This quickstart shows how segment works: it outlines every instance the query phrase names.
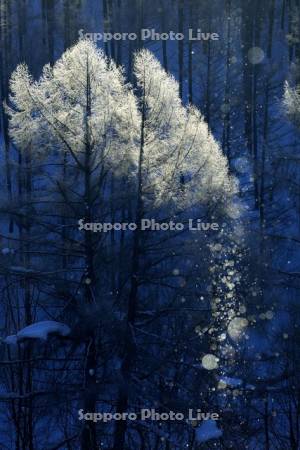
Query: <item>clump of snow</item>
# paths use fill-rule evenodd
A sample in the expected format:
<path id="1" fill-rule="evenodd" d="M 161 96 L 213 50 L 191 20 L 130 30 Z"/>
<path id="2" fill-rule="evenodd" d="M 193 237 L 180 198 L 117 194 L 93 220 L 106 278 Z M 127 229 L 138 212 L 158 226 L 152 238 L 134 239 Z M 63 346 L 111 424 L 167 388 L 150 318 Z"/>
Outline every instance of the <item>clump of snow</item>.
<path id="1" fill-rule="evenodd" d="M 58 336 L 65 337 L 69 335 L 71 331 L 69 327 L 65 324 L 59 322 L 53 321 L 42 321 L 30 325 L 26 327 L 21 330 L 15 335 L 8 336 L 2 341 L 9 345 L 14 345 L 27 339 L 36 339 L 47 340 L 50 335 L 54 335 Z"/>
<path id="2" fill-rule="evenodd" d="M 267 311 L 265 315 L 267 317 L 265 318 L 269 320 L 273 319 L 274 315 L 273 311 Z"/>
<path id="3" fill-rule="evenodd" d="M 200 425 L 196 430 L 196 439 L 199 443 L 203 443 L 213 439 L 217 439 L 221 437 L 223 433 L 217 426 L 217 424 L 215 420 L 209 419 L 204 421 L 200 424 Z"/>
<path id="4" fill-rule="evenodd" d="M 242 385 L 242 381 L 241 379 L 224 376 L 223 375 L 220 379 L 220 382 L 224 384 L 226 384 L 226 386 L 233 387 L 238 387 Z"/>
<path id="5" fill-rule="evenodd" d="M 16 345 L 17 343 L 17 336 L 15 335 L 10 335 L 12 336 L 7 336 L 4 340 L 3 338 L 3 342 L 9 345 Z"/>

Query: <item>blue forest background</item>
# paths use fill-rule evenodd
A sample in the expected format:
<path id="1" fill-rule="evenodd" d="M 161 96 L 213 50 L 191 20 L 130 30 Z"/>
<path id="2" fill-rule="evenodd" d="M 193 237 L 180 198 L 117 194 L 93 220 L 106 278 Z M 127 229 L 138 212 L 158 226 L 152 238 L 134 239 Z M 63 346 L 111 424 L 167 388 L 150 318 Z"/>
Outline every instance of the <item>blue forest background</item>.
<path id="1" fill-rule="evenodd" d="M 300 82 L 300 0 L 47 0 L 46 0 L 0 0 L 1 139 L 0 143 L 1 185 L 0 269 L 1 275 L 0 370 L 0 448 L 21 450 L 172 449 L 239 449 L 296 450 L 300 448 L 300 337 L 299 276 L 300 234 L 299 121 L 291 119 L 284 104 L 285 84 L 296 85 Z M 52 65 L 86 33 L 138 33 L 146 27 L 159 33 L 172 31 L 185 33 L 184 41 L 124 40 L 96 41 L 97 47 L 124 69 L 124 78 L 137 90 L 134 72 L 134 53 L 144 48 L 150 50 L 165 70 L 174 76 L 178 83 L 178 92 L 184 105 L 193 104 L 198 108 L 227 161 L 230 175 L 237 179 L 238 185 L 229 216 L 217 209 L 213 213 L 210 202 L 201 206 L 201 218 L 206 221 L 226 222 L 225 232 L 221 235 L 184 233 L 174 238 L 159 232 L 136 245 L 134 233 L 110 233 L 105 239 L 96 233 L 79 233 L 77 221 L 86 216 L 86 198 L 75 192 L 83 183 L 82 173 L 73 167 L 58 145 L 44 137 L 28 152 L 20 147 L 9 124 L 9 79 L 19 63 L 26 63 L 33 78 L 38 79 L 46 63 Z M 120 180 L 116 164 L 111 178 L 94 186 L 96 198 L 89 213 L 89 219 L 134 219 L 135 204 L 130 172 Z M 198 410 L 220 414 L 217 423 L 209 420 L 204 430 L 202 420 L 85 422 L 78 419 L 78 411 L 137 412 L 142 408 L 154 408 L 158 412 Z M 217 309 L 226 310 L 229 319 L 240 319 L 237 336 L 214 314 Z M 219 35 L 219 40 L 193 41 L 187 39 L 189 28 Z M 156 206 L 150 213 L 162 221 L 169 213 Z M 133 295 L 136 300 L 133 321 L 130 306 Z M 89 258 L 94 271 L 87 273 L 85 261 Z M 178 177 L 183 187 L 187 181 L 179 169 Z M 96 200 L 100 190 L 106 203 Z M 50 156 L 47 160 L 42 156 L 44 149 Z"/>

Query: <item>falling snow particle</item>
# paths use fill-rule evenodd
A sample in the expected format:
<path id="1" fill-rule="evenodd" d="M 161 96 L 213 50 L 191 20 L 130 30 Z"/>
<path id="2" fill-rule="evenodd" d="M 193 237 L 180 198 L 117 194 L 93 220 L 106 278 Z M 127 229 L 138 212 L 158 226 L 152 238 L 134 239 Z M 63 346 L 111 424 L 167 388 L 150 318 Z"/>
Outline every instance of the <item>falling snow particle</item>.
<path id="1" fill-rule="evenodd" d="M 262 62 L 265 56 L 264 51 L 259 47 L 253 47 L 249 49 L 248 54 L 248 59 L 251 64 L 258 64 Z"/>
<path id="2" fill-rule="evenodd" d="M 228 333 L 230 337 L 234 340 L 236 340 L 240 339 L 244 332 L 248 324 L 248 320 L 244 318 L 238 317 L 234 317 L 230 322 L 228 326 Z"/>
<path id="3" fill-rule="evenodd" d="M 234 163 L 234 166 L 237 172 L 242 173 L 246 173 L 249 169 L 249 162 L 247 158 L 245 157 L 240 157 L 236 159 Z"/>
<path id="4" fill-rule="evenodd" d="M 213 370 L 217 368 L 218 366 L 218 360 L 219 360 L 215 355 L 211 354 L 206 354 L 202 359 L 202 365 L 204 369 L 209 370 Z"/>

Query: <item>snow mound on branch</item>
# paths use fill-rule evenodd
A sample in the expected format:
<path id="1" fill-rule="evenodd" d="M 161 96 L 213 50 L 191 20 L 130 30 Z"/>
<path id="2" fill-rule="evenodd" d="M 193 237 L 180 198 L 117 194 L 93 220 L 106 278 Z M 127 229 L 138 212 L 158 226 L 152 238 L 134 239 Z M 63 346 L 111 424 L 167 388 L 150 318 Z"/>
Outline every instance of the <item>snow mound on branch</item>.
<path id="1" fill-rule="evenodd" d="M 223 376 L 220 378 L 220 382 L 225 384 L 230 387 L 236 387 L 241 386 L 243 382 L 242 381 L 241 379 L 229 377 L 227 376 Z"/>
<path id="2" fill-rule="evenodd" d="M 196 429 L 196 438 L 197 442 L 202 443 L 206 442 L 212 439 L 217 439 L 221 437 L 223 433 L 217 426 L 216 421 L 211 419 L 202 422 L 200 426 Z"/>
<path id="3" fill-rule="evenodd" d="M 18 341 L 17 340 L 17 336 L 15 335 L 10 335 L 12 336 L 8 336 L 2 341 L 5 343 L 9 345 L 16 345 Z"/>
<path id="4" fill-rule="evenodd" d="M 26 274 L 34 274 L 36 273 L 33 269 L 22 267 L 24 266 L 12 266 L 11 265 L 10 270 L 15 273 Z"/>
<path id="5" fill-rule="evenodd" d="M 71 331 L 69 327 L 65 324 L 59 322 L 53 321 L 42 321 L 30 325 L 26 327 L 21 330 L 15 335 L 8 336 L 2 341 L 9 345 L 14 345 L 27 339 L 36 339 L 47 340 L 50 335 L 54 335 L 58 336 L 65 337 L 69 335 Z"/>

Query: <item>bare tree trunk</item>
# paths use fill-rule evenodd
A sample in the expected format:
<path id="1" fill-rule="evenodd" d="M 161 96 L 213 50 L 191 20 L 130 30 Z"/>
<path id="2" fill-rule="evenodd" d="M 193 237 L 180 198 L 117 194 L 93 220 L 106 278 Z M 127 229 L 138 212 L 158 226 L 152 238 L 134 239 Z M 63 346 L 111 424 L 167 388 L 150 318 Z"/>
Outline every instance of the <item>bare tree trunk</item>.
<path id="1" fill-rule="evenodd" d="M 265 400 L 264 422 L 265 441 L 265 450 L 270 450 L 270 444 L 269 427 L 269 419 L 268 414 L 269 416 L 269 407 L 268 396 Z"/>
<path id="2" fill-rule="evenodd" d="M 84 408 L 85 412 L 96 413 L 96 382 L 97 356 L 96 339 L 97 335 L 96 330 L 92 327 L 89 332 L 85 353 L 84 382 Z M 90 137 L 89 121 L 91 114 L 91 102 L 89 62 L 87 59 L 86 107 L 85 122 L 85 151 L 84 174 L 85 203 L 86 215 L 85 220 L 92 223 L 92 207 L 93 203 L 91 178 L 92 174 L 91 160 L 92 156 L 91 135 Z M 84 234 L 85 254 L 85 304 L 88 309 L 94 304 L 93 287 L 95 283 L 94 262 L 94 251 L 91 233 L 86 230 Z M 81 437 L 81 450 L 97 450 L 96 428 L 94 421 L 86 422 Z"/>
<path id="3" fill-rule="evenodd" d="M 31 146 L 30 144 L 26 150 L 24 161 L 25 165 L 25 178 L 24 182 L 25 200 L 28 209 L 31 202 L 32 183 L 31 158 Z M 28 447 L 28 450 L 34 450 L 33 437 L 34 433 L 33 424 L 33 400 L 30 396 L 26 401 L 26 429 L 26 439 Z M 24 222 L 23 236 L 25 241 L 24 246 L 24 267 L 29 270 L 30 266 L 30 245 L 31 215 L 27 212 Z M 33 321 L 32 310 L 32 303 L 31 284 L 30 280 L 27 276 L 24 283 L 25 307 L 25 322 L 26 326 L 30 325 Z M 33 387 L 31 357 L 32 352 L 31 348 L 31 344 L 26 344 L 24 351 L 24 358 L 27 362 L 25 367 L 26 373 L 26 393 L 32 393 Z"/>
<path id="4" fill-rule="evenodd" d="M 168 70 L 168 61 L 167 44 L 166 40 L 162 40 L 162 47 L 163 63 L 163 67 L 164 67 L 167 72 Z M 162 32 L 165 32 L 166 27 L 166 23 L 165 16 L 166 12 L 164 7 L 162 3 L 160 12 L 161 24 Z"/>
<path id="5" fill-rule="evenodd" d="M 71 14 L 70 7 L 70 0 L 64 0 L 63 6 L 64 16 L 64 49 L 66 50 L 71 44 L 71 22 L 70 18 Z"/>
<path id="6" fill-rule="evenodd" d="M 113 4 L 113 0 L 107 0 L 107 11 L 108 31 L 113 34 L 114 32 L 114 17 Z M 110 42 L 110 55 L 112 59 L 115 59 L 115 53 L 116 55 L 115 48 L 115 42 L 113 38 Z"/>
<path id="7" fill-rule="evenodd" d="M 225 110 L 223 112 L 224 115 L 223 128 L 222 145 L 223 153 L 226 154 L 230 165 L 231 150 L 230 143 L 230 127 L 231 123 L 230 102 L 230 69 L 231 47 L 231 0 L 227 0 L 226 3 L 227 25 L 227 40 L 226 63 L 225 86 L 224 106 Z"/>
<path id="8" fill-rule="evenodd" d="M 193 103 L 193 52 L 193 41 L 189 39 L 188 47 L 189 51 L 188 52 L 188 85 L 189 93 L 188 97 L 189 99 L 189 103 Z M 193 0 L 190 0 L 189 4 L 189 8 L 190 26 L 192 25 L 193 21 Z"/>
<path id="9" fill-rule="evenodd" d="M 122 25 L 122 5 L 121 0 L 118 0 L 117 5 L 117 9 L 115 15 L 116 15 L 117 29 L 118 32 L 122 33 L 123 30 Z M 122 41 L 117 41 L 116 44 L 117 49 L 116 54 L 117 65 L 122 65 L 123 54 L 122 52 L 123 48 L 123 44 Z"/>
<path id="10" fill-rule="evenodd" d="M 211 113 L 210 115 L 211 109 L 211 80 L 210 82 L 211 76 L 211 45 L 209 41 L 207 44 L 208 49 L 207 60 L 207 69 L 206 90 L 206 109 L 205 107 L 206 115 L 206 119 L 208 126 L 209 128 L 211 124 Z"/>
<path id="11" fill-rule="evenodd" d="M 281 30 L 284 30 L 285 19 L 286 13 L 286 0 L 284 0 L 282 1 L 281 18 Z"/>
<path id="12" fill-rule="evenodd" d="M 293 408 L 292 403 L 290 398 L 289 400 L 289 409 L 288 413 L 289 427 L 289 436 L 290 446 L 291 450 L 296 450 L 299 448 L 297 444 L 296 439 L 294 428 L 294 419 Z"/>
<path id="13" fill-rule="evenodd" d="M 270 59 L 272 56 L 273 35 L 274 24 L 275 0 L 271 0 L 271 2 L 269 12 L 269 23 L 268 38 L 267 57 Z"/>
<path id="14" fill-rule="evenodd" d="M 261 237 L 261 255 L 263 255 L 264 251 L 265 218 L 265 175 L 266 153 L 268 147 L 269 131 L 269 109 L 270 93 L 271 73 L 266 76 L 264 111 L 263 143 L 262 144 L 261 167 L 259 202 L 260 223 Z M 275 0 L 272 0 L 271 3 L 269 13 L 269 28 L 268 37 L 267 56 L 270 60 L 272 56 L 273 33 Z"/>
<path id="15" fill-rule="evenodd" d="M 258 160 L 257 137 L 256 101 L 257 95 L 257 67 L 249 61 L 249 51 L 258 40 L 258 24 L 254 22 L 250 2 L 245 2 L 244 9 L 244 16 L 243 31 L 242 35 L 243 39 L 243 66 L 244 70 L 243 74 L 245 102 L 245 136 L 247 140 L 247 147 L 253 162 L 254 205 L 257 210 L 259 207 L 258 172 Z M 258 17 L 258 13 L 256 13 L 256 18 Z"/>
<path id="16" fill-rule="evenodd" d="M 108 5 L 108 0 L 103 0 L 102 3 L 102 7 L 103 23 L 103 27 L 104 33 L 108 33 L 109 29 L 109 24 Z M 104 50 L 106 55 L 109 55 L 109 48 L 107 40 L 105 43 L 104 41 Z"/>
<path id="17" fill-rule="evenodd" d="M 181 98 L 183 98 L 183 86 L 184 54 L 184 40 L 178 40 L 178 69 L 179 89 L 179 93 Z M 178 0 L 178 32 L 183 34 L 184 28 L 184 0 Z"/>
<path id="18" fill-rule="evenodd" d="M 21 60 L 25 60 L 26 39 L 27 23 L 26 4 L 26 0 L 20 0 L 18 8 L 18 39 L 19 55 Z"/>
<path id="19" fill-rule="evenodd" d="M 292 31 L 292 26 L 293 14 L 291 0 L 287 0 L 288 18 L 288 34 L 291 35 L 292 35 L 293 29 Z M 288 48 L 289 58 L 289 62 L 292 62 L 293 58 L 293 49 L 294 51 L 293 45 L 289 45 Z"/>
<path id="20" fill-rule="evenodd" d="M 49 62 L 52 66 L 54 63 L 54 24 L 55 26 L 54 17 L 54 4 L 53 0 L 43 0 L 42 5 L 42 11 L 44 26 L 44 33 L 45 31 L 44 39 L 45 45 L 47 49 Z"/>
<path id="21" fill-rule="evenodd" d="M 207 62 L 206 83 L 206 88 L 205 109 L 205 117 L 209 128 L 210 128 L 211 122 L 211 67 L 212 63 L 211 59 L 211 42 L 210 40 L 206 42 L 205 42 L 207 54 Z M 210 9 L 209 10 L 209 32 L 211 33 L 211 20 L 212 13 Z"/>
<path id="22" fill-rule="evenodd" d="M 0 82 L 0 126 L 3 136 L 4 148 L 5 170 L 7 195 L 10 203 L 12 203 L 12 182 L 10 158 L 10 143 L 8 131 L 8 120 L 3 107 L 3 102 L 7 100 L 7 96 L 8 80 L 11 55 L 11 27 L 10 23 L 11 22 L 9 1 L 5 0 L 4 1 L 0 8 L 0 71 L 1 75 Z M 13 233 L 13 219 L 10 217 L 9 224 L 9 231 Z"/>
<path id="23" fill-rule="evenodd" d="M 122 384 L 119 389 L 117 405 L 117 413 L 125 413 L 128 407 L 128 386 L 130 383 L 130 373 L 135 355 L 134 326 L 136 315 L 138 296 L 140 261 L 140 244 L 141 234 L 140 225 L 143 214 L 143 190 L 142 186 L 145 133 L 145 118 L 146 112 L 145 95 L 144 93 L 142 108 L 141 130 L 138 174 L 137 201 L 136 207 L 135 222 L 138 226 L 134 233 L 131 267 L 130 289 L 129 294 L 127 312 L 127 325 L 124 348 L 124 355 L 121 369 L 123 380 Z M 126 421 L 120 420 L 116 424 L 113 450 L 119 450 L 124 448 L 126 429 Z"/>

